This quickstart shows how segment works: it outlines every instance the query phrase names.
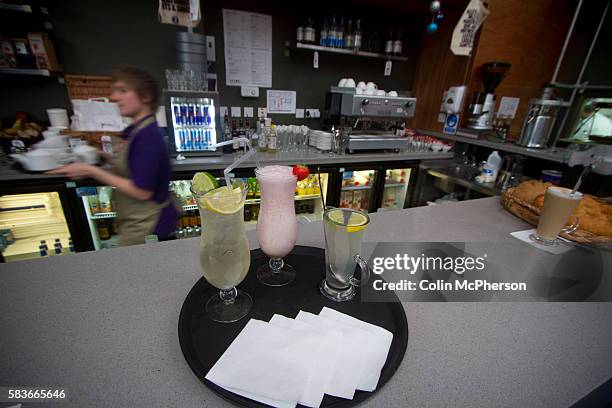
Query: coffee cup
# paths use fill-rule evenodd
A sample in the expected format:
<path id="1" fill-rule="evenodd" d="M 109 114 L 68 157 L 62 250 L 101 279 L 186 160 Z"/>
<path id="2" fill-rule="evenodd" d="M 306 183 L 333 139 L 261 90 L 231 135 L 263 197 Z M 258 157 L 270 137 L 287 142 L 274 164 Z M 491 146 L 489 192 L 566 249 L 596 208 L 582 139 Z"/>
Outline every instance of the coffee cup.
<path id="1" fill-rule="evenodd" d="M 573 232 L 578 228 L 579 220 L 575 216 L 573 220 L 570 220 L 572 213 L 583 197 L 582 193 L 576 191 L 573 194 L 570 189 L 559 187 L 550 187 L 545 191 L 544 204 L 540 212 L 537 229 L 535 234 L 529 236 L 534 241 L 544 245 L 557 245 L 558 241 L 557 237 L 562 232 L 569 234 Z M 570 226 L 565 225 L 570 221 L 572 221 Z"/>

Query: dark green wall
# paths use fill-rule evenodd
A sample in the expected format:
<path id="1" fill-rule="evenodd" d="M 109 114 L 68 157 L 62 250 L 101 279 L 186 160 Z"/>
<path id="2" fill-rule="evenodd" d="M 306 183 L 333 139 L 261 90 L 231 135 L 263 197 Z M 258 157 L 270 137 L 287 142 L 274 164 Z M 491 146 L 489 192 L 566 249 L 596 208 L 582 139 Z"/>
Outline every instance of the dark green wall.
<path id="1" fill-rule="evenodd" d="M 424 23 L 423 16 L 394 13 L 374 7 L 355 6 L 345 3 L 334 2 L 333 10 L 329 8 L 331 3 L 295 2 L 252 2 L 236 0 L 232 1 L 202 1 L 204 21 L 195 31 L 215 36 L 217 62 L 212 68 L 218 73 L 222 106 L 266 106 L 265 89 L 261 88 L 259 100 L 240 98 L 240 87 L 226 87 L 223 61 L 222 8 L 231 8 L 265 13 L 273 15 L 273 89 L 297 90 L 297 108 L 323 108 L 326 91 L 342 77 L 353 77 L 357 80 L 373 81 L 385 89 L 411 90 L 416 64 L 416 57 Z M 72 0 L 49 2 L 49 10 L 54 27 L 55 47 L 66 74 L 108 75 L 114 66 L 126 64 L 137 65 L 147 69 L 165 85 L 164 69 L 176 67 L 175 32 L 185 29 L 159 23 L 157 19 L 157 0 L 143 0 L 88 2 Z M 292 49 L 289 57 L 285 56 L 285 40 L 294 40 L 298 17 L 312 15 L 315 19 L 318 40 L 318 27 L 322 18 L 314 13 L 323 10 L 351 15 L 361 17 L 366 36 L 378 31 L 382 45 L 388 34 L 388 24 L 402 25 L 405 51 L 409 58 L 408 62 L 394 62 L 392 76 L 383 77 L 384 60 L 320 53 L 320 66 L 318 70 L 312 68 L 312 52 Z M 0 118 L 11 118 L 17 110 L 29 111 L 36 119 L 46 120 L 45 108 L 69 106 L 65 87 L 52 79 L 12 78 L 1 77 Z M 277 115 L 273 118 L 280 123 L 296 123 L 300 121 L 287 115 Z M 320 125 L 318 121 L 311 120 L 309 124 L 314 127 Z"/>

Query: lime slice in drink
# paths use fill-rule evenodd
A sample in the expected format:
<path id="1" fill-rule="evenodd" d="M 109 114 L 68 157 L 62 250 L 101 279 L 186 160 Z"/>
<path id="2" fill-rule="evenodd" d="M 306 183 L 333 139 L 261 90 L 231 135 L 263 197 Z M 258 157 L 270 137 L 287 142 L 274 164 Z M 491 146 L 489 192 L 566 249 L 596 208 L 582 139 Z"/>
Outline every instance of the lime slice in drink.
<path id="1" fill-rule="evenodd" d="M 211 190 L 215 189 L 219 186 L 217 181 L 210 173 L 206 172 L 197 172 L 193 177 L 191 182 L 192 188 L 195 192 L 199 194 L 203 194 Z"/>
<path id="2" fill-rule="evenodd" d="M 240 188 L 235 188 L 231 191 L 226 187 L 221 187 L 207 193 L 203 198 L 207 208 L 216 213 L 224 215 L 229 215 L 241 210 L 243 205 L 242 198 L 242 192 Z"/>

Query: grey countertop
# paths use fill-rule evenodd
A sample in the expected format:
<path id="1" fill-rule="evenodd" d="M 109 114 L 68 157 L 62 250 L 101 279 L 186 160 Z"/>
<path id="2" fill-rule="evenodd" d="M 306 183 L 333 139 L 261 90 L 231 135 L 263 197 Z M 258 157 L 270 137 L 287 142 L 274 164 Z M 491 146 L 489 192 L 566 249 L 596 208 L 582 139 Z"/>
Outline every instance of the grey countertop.
<path id="1" fill-rule="evenodd" d="M 103 407 L 163 406 L 200 407 L 230 407 L 229 403 L 216 396 L 194 376 L 184 359 L 178 342 L 177 325 L 180 310 L 187 293 L 201 276 L 198 263 L 198 238 L 182 240 L 1 265 L 0 306 L 0 385 L 41 386 L 65 386 L 70 394 L 72 406 Z M 567 407 L 612 376 L 612 303 L 419 303 L 404 303 L 410 330 L 407 352 L 397 372 L 379 392 L 360 406 L 372 407 L 436 406 L 471 407 Z M 424 241 L 517 242 L 507 233 L 529 227 L 501 209 L 497 197 L 477 200 L 374 214 L 365 241 L 420 242 Z M 322 247 L 321 224 L 317 222 L 300 224 L 298 244 Z M 248 233 L 252 249 L 258 247 L 253 230 Z M 523 252 L 528 255 L 536 251 L 524 243 Z"/>
<path id="2" fill-rule="evenodd" d="M 342 155 L 323 153 L 313 148 L 308 151 L 300 154 L 283 152 L 271 153 L 258 153 L 259 161 L 263 164 L 274 164 L 291 165 L 300 163 L 310 165 L 336 165 L 362 163 L 443 159 L 453 158 L 453 152 L 402 152 L 398 153 L 388 152 L 374 152 Z M 172 163 L 174 172 L 224 169 L 238 157 L 236 154 L 224 154 L 220 156 L 209 156 L 188 158 L 180 161 L 173 159 Z M 0 167 L 0 181 L 8 181 L 15 182 L 65 179 L 60 177 L 35 173 L 27 173 L 6 167 Z M 255 167 L 255 163 L 252 159 L 240 164 L 238 168 L 244 168 Z"/>

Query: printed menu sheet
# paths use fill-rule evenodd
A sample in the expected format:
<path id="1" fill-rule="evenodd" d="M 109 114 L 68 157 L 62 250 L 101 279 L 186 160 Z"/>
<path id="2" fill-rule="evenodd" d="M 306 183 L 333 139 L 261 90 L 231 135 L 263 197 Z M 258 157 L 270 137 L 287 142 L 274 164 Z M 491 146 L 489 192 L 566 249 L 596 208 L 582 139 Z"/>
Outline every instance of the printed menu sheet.
<path id="1" fill-rule="evenodd" d="M 226 86 L 243 86 L 248 85 L 268 88 L 272 87 L 272 17 L 267 15 L 228 9 L 223 9 L 224 47 L 225 56 Z"/>
<path id="2" fill-rule="evenodd" d="M 296 114 L 296 91 L 274 90 L 267 90 L 267 113 L 274 114 Z"/>

